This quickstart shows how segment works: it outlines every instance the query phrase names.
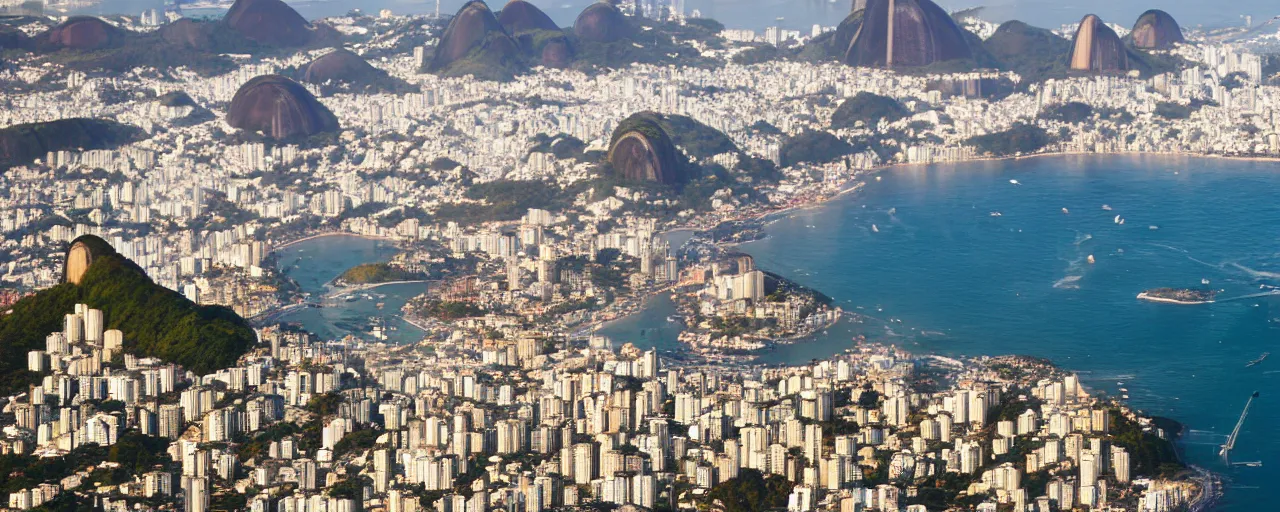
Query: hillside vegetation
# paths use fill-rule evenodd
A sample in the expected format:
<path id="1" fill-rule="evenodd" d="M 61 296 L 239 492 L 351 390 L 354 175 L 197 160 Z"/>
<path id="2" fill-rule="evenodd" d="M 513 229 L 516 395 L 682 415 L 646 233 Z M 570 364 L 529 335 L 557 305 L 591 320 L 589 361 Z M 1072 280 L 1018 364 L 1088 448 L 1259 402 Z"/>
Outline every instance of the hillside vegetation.
<path id="1" fill-rule="evenodd" d="M 34 350 L 44 350 L 48 334 L 63 331 L 65 314 L 73 313 L 76 304 L 81 303 L 104 312 L 107 328 L 123 331 L 125 352 L 142 357 L 154 357 L 177 364 L 198 374 L 206 374 L 231 366 L 256 343 L 256 335 L 245 320 L 229 309 L 221 306 L 200 306 L 174 291 L 154 283 L 140 267 L 112 250 L 99 240 L 102 246 L 79 284 L 63 283 L 21 300 L 13 305 L 9 313 L 0 318 L 0 392 L 11 392 L 24 386 L 37 377 L 26 368 L 27 352 Z"/>

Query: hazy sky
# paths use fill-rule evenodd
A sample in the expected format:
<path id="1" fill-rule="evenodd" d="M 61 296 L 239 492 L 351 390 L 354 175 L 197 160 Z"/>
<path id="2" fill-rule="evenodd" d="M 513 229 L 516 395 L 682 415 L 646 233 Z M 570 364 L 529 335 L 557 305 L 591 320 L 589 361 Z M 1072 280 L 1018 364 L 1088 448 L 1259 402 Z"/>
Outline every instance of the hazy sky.
<path id="1" fill-rule="evenodd" d="M 1240 0 L 1225 8 L 1226 2 L 1211 0 L 1069 0 L 1065 2 L 1052 0 L 936 0 L 944 9 L 953 10 L 982 5 L 987 7 L 984 17 L 993 21 L 1021 20 L 1047 29 L 1076 22 L 1088 13 L 1098 14 L 1105 21 L 1130 27 L 1146 9 L 1159 8 L 1168 12 L 1185 27 L 1200 25 L 1217 26 L 1242 23 L 1241 14 L 1253 14 L 1255 24 L 1280 13 L 1280 0 Z M 807 30 L 814 24 L 836 26 L 849 12 L 853 0 L 683 0 L 687 11 L 700 10 L 704 16 L 716 19 L 731 28 L 759 29 L 780 23 L 785 28 Z M 398 14 L 430 13 L 435 10 L 436 0 L 285 0 L 307 18 L 315 18 L 341 15 L 356 7 L 370 13 L 387 8 Z M 595 0 L 528 0 L 543 9 L 561 26 L 571 26 L 578 13 Z M 126 13 L 136 15 L 148 8 L 163 6 L 163 0 L 102 0 L 99 4 L 81 11 L 92 14 Z M 455 13 L 467 0 L 439 0 L 442 13 Z M 507 0 L 486 0 L 494 11 L 499 10 Z"/>
<path id="2" fill-rule="evenodd" d="M 950 10 L 979 5 L 987 7 L 987 18 L 1000 20 L 1017 19 L 1039 26 L 1049 28 L 1077 21 L 1085 15 L 1091 13 L 1099 15 L 1105 21 L 1118 23 L 1123 26 L 1130 26 L 1141 13 L 1149 9 L 1161 9 L 1167 11 L 1183 26 L 1192 27 L 1198 25 L 1215 26 L 1243 24 L 1242 14 L 1253 14 L 1255 25 L 1273 16 L 1280 15 L 1280 3 L 1275 0 L 1241 0 L 1230 2 L 1206 0 L 1158 0 L 1146 1 L 1124 0 L 1070 0 L 1064 1 L 1042 0 L 939 0 L 939 4 Z"/>

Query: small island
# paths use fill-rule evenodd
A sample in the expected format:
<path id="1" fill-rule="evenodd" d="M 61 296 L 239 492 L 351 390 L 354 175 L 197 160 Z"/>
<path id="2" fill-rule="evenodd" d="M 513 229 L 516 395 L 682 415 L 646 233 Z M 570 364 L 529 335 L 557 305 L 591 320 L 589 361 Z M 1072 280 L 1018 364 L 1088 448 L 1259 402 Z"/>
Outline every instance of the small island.
<path id="1" fill-rule="evenodd" d="M 1214 298 L 1217 292 L 1213 290 L 1180 288 L 1156 288 L 1141 292 L 1137 296 L 1138 299 L 1156 302 L 1161 302 L 1179 304 L 1205 304 L 1214 302 Z"/>
<path id="2" fill-rule="evenodd" d="M 408 281 L 418 281 L 427 278 L 425 273 L 408 269 L 387 263 L 361 264 L 348 270 L 336 279 L 336 283 L 342 286 L 359 286 Z"/>

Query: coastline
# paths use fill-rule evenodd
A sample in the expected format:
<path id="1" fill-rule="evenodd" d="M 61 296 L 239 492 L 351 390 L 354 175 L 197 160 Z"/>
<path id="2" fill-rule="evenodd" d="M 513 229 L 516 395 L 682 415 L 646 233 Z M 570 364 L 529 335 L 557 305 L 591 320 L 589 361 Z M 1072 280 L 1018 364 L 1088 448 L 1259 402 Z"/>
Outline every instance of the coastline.
<path id="1" fill-rule="evenodd" d="M 340 236 L 347 236 L 367 239 L 394 242 L 399 241 L 394 238 L 382 236 L 361 234 L 343 231 L 332 231 L 309 235 L 305 237 L 292 240 L 271 248 L 271 252 L 276 252 L 300 243 L 321 238 Z"/>
<path id="2" fill-rule="evenodd" d="M 825 184 L 802 191 L 795 200 L 779 207 L 762 209 L 736 218 L 724 218 L 711 226 L 733 223 L 739 231 L 758 229 L 787 215 L 820 207 L 849 193 L 863 190 L 870 178 L 882 172 L 890 172 L 900 167 L 908 167 L 960 165 L 976 162 L 994 162 L 1051 158 L 1084 158 L 1107 157 L 1168 159 L 1177 161 L 1196 159 L 1275 163 L 1280 161 L 1280 157 L 1256 156 L 1242 156 L 1181 152 L 1070 152 L 1057 151 L 1023 155 L 965 159 L 952 162 L 916 163 L 898 163 L 861 170 L 853 173 L 839 185 Z M 1221 496 L 1222 488 L 1219 474 L 1202 467 L 1188 464 L 1188 468 L 1198 473 L 1198 492 L 1189 504 L 1190 510 L 1210 510 Z M 1141 416 L 1146 416 L 1122 397 L 1111 397 L 1113 401 L 1124 409 Z M 1190 302 L 1139 296 L 1143 300 L 1188 305 L 1211 303 L 1214 301 Z M 692 219 L 677 226 L 682 227 L 707 225 L 707 220 Z M 1062 361 L 1053 365 L 1070 372 L 1071 361 Z M 738 246 L 742 242 L 721 242 L 714 244 L 722 248 Z M 726 364 L 723 362 L 706 360 L 705 355 L 694 353 L 708 364 Z M 682 349 L 688 350 L 693 347 L 682 341 Z M 1180 439 L 1174 442 L 1183 447 L 1185 441 Z M 999 353 L 986 355 L 999 358 Z M 700 228 L 704 234 L 710 228 Z"/>

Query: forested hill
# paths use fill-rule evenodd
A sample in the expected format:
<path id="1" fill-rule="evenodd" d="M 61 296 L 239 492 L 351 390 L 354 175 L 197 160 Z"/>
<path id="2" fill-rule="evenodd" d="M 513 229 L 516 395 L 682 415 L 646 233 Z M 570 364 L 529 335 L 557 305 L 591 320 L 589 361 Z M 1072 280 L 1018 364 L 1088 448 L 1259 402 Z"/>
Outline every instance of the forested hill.
<path id="1" fill-rule="evenodd" d="M 104 312 L 106 329 L 118 329 L 123 332 L 125 352 L 141 357 L 156 357 L 200 374 L 206 374 L 231 366 L 256 343 L 256 335 L 245 320 L 228 308 L 217 306 L 200 306 L 174 291 L 154 283 L 139 266 L 117 253 L 104 241 L 91 235 L 76 240 L 92 247 L 93 260 L 78 283 L 66 282 L 39 292 L 16 303 L 7 311 L 0 312 L 0 392 L 16 391 L 40 378 L 26 369 L 28 351 L 45 349 L 47 336 L 64 328 L 64 315 L 75 312 L 75 304 L 82 303 Z"/>

